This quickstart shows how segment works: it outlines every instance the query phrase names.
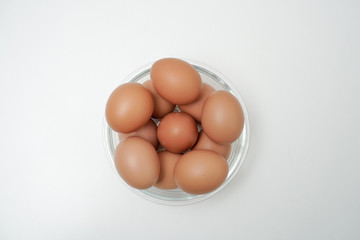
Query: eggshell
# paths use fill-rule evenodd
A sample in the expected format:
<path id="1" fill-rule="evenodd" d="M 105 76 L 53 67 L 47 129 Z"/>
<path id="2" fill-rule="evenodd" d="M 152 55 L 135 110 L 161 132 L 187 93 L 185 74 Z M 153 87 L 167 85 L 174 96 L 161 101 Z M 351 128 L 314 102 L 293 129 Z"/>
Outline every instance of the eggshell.
<path id="1" fill-rule="evenodd" d="M 157 153 L 160 161 L 160 174 L 156 184 L 154 185 L 158 188 L 163 189 L 173 189 L 177 188 L 174 177 L 174 167 L 179 158 L 183 155 L 177 154 L 166 151 L 161 151 Z"/>
<path id="2" fill-rule="evenodd" d="M 152 116 L 152 117 L 157 118 L 161 118 L 163 117 L 174 110 L 175 105 L 167 101 L 157 93 L 153 86 L 153 84 L 151 80 L 149 80 L 143 83 L 143 84 L 152 94 L 154 98 L 155 104 L 154 110 Z"/>
<path id="3" fill-rule="evenodd" d="M 146 189 L 154 185 L 159 177 L 160 169 L 160 164 L 159 159 L 157 153 L 152 144 L 145 140 L 139 137 L 128 137 L 122 142 L 118 145 L 115 152 L 114 161 L 117 170 L 119 174 L 124 180 L 127 183 L 131 186 L 138 189 Z"/>
<path id="4" fill-rule="evenodd" d="M 166 115 L 160 122 L 157 129 L 157 134 L 160 144 L 167 150 L 174 153 L 180 153 L 192 147 L 195 143 L 197 139 L 198 135 L 198 131 L 196 123 L 193 118 L 189 115 L 185 113 L 179 112 L 174 112 Z"/>
<path id="5" fill-rule="evenodd" d="M 182 60 L 174 58 L 165 58 L 157 61 L 152 65 L 151 69 L 150 74 L 155 90 L 165 99 L 171 103 L 180 105 L 181 104 L 186 104 L 190 103 L 194 101 L 200 96 L 202 87 L 202 81 L 200 75 L 193 66 L 186 62 Z"/>
<path id="6" fill-rule="evenodd" d="M 156 149 L 158 148 L 159 144 L 159 142 L 157 138 L 157 126 L 153 120 L 151 118 L 146 124 L 137 130 L 133 132 L 129 133 L 118 133 L 119 138 L 120 142 L 127 138 L 127 137 L 134 136 L 140 137 L 146 140 L 151 143 L 154 147 Z"/>
<path id="7" fill-rule="evenodd" d="M 227 144 L 225 145 L 216 143 L 206 136 L 205 132 L 202 130 L 199 134 L 199 136 L 197 142 L 193 148 L 194 150 L 199 149 L 205 149 L 213 151 L 219 154 L 225 158 L 227 160 L 231 152 L 231 144 Z"/>
<path id="8" fill-rule="evenodd" d="M 220 91 L 213 92 L 207 99 L 204 104 L 202 111 L 202 115 L 201 119 L 202 127 L 207 136 L 212 140 L 220 144 L 229 144 L 233 142 L 240 136 L 244 126 L 244 116 L 242 108 L 238 100 L 230 93 L 223 90 L 218 90 Z"/>
<path id="9" fill-rule="evenodd" d="M 205 83 L 203 83 L 203 86 L 200 97 L 195 101 L 188 104 L 183 105 L 179 105 L 180 110 L 183 112 L 187 113 L 193 117 L 197 122 L 201 122 L 201 114 L 203 105 L 208 96 L 213 92 L 214 92 L 214 89 L 209 85 Z"/>
<path id="10" fill-rule="evenodd" d="M 178 161 L 175 166 L 174 173 L 176 185 L 182 189 L 182 190 L 191 194 L 203 194 L 208 193 L 218 188 L 225 180 L 227 176 L 228 172 L 228 166 L 226 160 L 219 154 L 209 150 L 192 150 L 192 151 L 185 153 Z"/>
<path id="11" fill-rule="evenodd" d="M 151 117 L 154 107 L 154 100 L 152 95 L 149 90 L 145 88 L 142 84 L 136 83 L 125 83 L 116 88 L 111 94 L 107 102 L 106 107 L 106 118 L 109 125 L 113 130 L 118 132 L 129 133 L 134 131 L 138 129 L 147 123 Z"/>

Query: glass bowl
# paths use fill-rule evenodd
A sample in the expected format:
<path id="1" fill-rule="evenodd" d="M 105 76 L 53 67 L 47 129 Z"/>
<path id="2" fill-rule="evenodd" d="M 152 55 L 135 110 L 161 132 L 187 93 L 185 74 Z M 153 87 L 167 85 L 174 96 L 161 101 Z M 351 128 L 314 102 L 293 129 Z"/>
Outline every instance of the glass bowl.
<path id="1" fill-rule="evenodd" d="M 186 59 L 182 59 L 189 63 L 199 72 L 201 77 L 204 82 L 212 86 L 216 90 L 226 90 L 235 96 L 241 104 L 244 114 L 244 127 L 240 137 L 236 141 L 232 143 L 230 156 L 227 161 L 229 167 L 229 171 L 226 179 L 220 187 L 210 193 L 198 195 L 193 195 L 185 192 L 180 189 L 165 190 L 154 187 L 143 190 L 136 189 L 128 185 L 120 176 L 117 172 L 114 162 L 114 153 L 119 141 L 117 132 L 112 130 L 107 123 L 105 117 L 103 121 L 103 140 L 108 158 L 110 164 L 118 178 L 134 193 L 145 199 L 156 203 L 168 205 L 186 205 L 196 203 L 209 198 L 222 190 L 234 177 L 238 172 L 240 168 L 243 164 L 249 147 L 250 131 L 248 114 L 243 100 L 240 94 L 233 84 L 223 75 L 211 67 L 203 63 L 197 61 Z M 142 67 L 135 71 L 118 84 L 133 82 L 142 83 L 150 79 L 150 70 L 153 62 Z"/>

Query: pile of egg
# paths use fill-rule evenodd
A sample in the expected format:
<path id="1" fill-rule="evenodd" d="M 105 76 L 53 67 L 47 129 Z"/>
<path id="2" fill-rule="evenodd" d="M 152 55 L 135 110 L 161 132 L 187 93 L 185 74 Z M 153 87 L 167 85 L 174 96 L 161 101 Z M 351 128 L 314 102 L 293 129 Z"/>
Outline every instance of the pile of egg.
<path id="1" fill-rule="evenodd" d="M 149 80 L 143 83 L 125 83 L 117 87 L 110 95 L 106 105 L 106 119 L 109 126 L 118 133 L 120 142 L 115 150 L 114 161 L 117 171 L 127 184 L 138 189 L 146 189 L 154 186 L 161 189 L 172 189 L 179 188 L 190 194 L 205 194 L 218 188 L 225 180 L 228 174 L 228 167 L 227 160 L 231 151 L 231 143 L 238 139 L 244 127 L 244 115 L 239 101 L 229 92 L 222 90 L 214 90 L 210 85 L 203 83 L 200 75 L 194 67 L 185 61 L 174 58 L 166 58 L 156 61 L 151 67 Z"/>

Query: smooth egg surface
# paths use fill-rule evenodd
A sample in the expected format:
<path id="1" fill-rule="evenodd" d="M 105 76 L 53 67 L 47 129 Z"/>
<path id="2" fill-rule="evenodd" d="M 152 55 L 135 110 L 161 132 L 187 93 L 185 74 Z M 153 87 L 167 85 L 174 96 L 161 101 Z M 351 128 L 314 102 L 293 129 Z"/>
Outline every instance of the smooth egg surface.
<path id="1" fill-rule="evenodd" d="M 240 136 L 244 126 L 244 114 L 241 106 L 239 102 L 232 94 L 228 92 L 223 90 L 219 90 L 212 93 L 207 99 L 204 104 L 202 111 L 202 115 L 201 119 L 202 127 L 207 136 L 212 140 L 220 144 L 229 144 L 235 141 Z"/>
<path id="2" fill-rule="evenodd" d="M 154 185 L 158 188 L 163 189 L 173 189 L 177 188 L 174 177 L 174 169 L 175 165 L 178 160 L 182 155 L 180 154 L 173 153 L 166 151 L 159 151 L 158 154 L 160 162 L 160 174 L 157 183 Z"/>
<path id="3" fill-rule="evenodd" d="M 175 166 L 174 173 L 176 185 L 182 189 L 182 190 L 191 194 L 203 194 L 208 193 L 218 188 L 225 180 L 227 176 L 228 172 L 228 165 L 225 159 L 219 154 L 209 150 L 192 150 L 192 151 L 185 153 L 178 161 Z"/>
<path id="4" fill-rule="evenodd" d="M 195 101 L 188 104 L 183 105 L 179 105 L 180 110 L 183 112 L 185 112 L 192 116 L 197 122 L 201 122 L 201 118 L 202 108 L 208 96 L 213 92 L 214 92 L 214 88 L 213 88 L 209 85 L 205 83 L 203 83 L 203 86 L 200 97 Z"/>
<path id="5" fill-rule="evenodd" d="M 173 112 L 166 115 L 160 122 L 157 129 L 157 134 L 160 144 L 167 150 L 174 153 L 180 153 L 185 151 L 192 147 L 196 142 L 198 135 L 198 131 L 196 123 L 194 119 L 189 115 L 185 113 L 181 112 Z"/>
<path id="6" fill-rule="evenodd" d="M 138 129 L 147 123 L 150 119 L 154 109 L 154 100 L 152 95 L 149 90 L 145 88 L 142 84 L 136 83 L 126 83 L 117 87 L 111 94 L 107 101 L 105 115 L 106 113 L 106 119 L 110 127 L 115 131 L 125 133 L 129 133 L 134 131 Z"/>
<path id="7" fill-rule="evenodd" d="M 120 142 L 127 138 L 127 137 L 134 136 L 140 137 L 146 140 L 151 143 L 154 147 L 156 149 L 158 148 L 159 144 L 159 142 L 157 138 L 157 126 L 153 120 L 151 118 L 146 124 L 137 130 L 133 132 L 129 133 L 118 133 L 119 139 Z"/>
<path id="8" fill-rule="evenodd" d="M 202 87 L 202 80 L 199 73 L 197 71 L 193 66 L 185 61 L 179 59 L 173 58 L 165 58 L 157 61 L 152 65 L 150 72 L 151 80 L 153 81 L 153 85 L 156 91 L 165 99 L 171 103 L 180 105 L 181 104 L 187 104 L 192 102 L 199 98 L 201 93 Z"/>
<path id="9" fill-rule="evenodd" d="M 199 149 L 204 149 L 213 151 L 220 154 L 222 156 L 227 160 L 231 152 L 231 144 L 225 144 L 227 145 L 221 144 L 219 144 L 213 141 L 209 138 L 208 138 L 203 130 L 199 133 L 199 137 L 197 142 L 193 148 L 194 150 Z"/>
<path id="10" fill-rule="evenodd" d="M 154 111 L 152 115 L 155 118 L 161 118 L 163 117 L 174 110 L 175 105 L 169 102 L 159 95 L 154 88 L 151 80 L 147 80 L 149 81 L 145 81 L 143 84 L 152 94 L 154 98 L 155 104 Z"/>
<path id="11" fill-rule="evenodd" d="M 145 140 L 139 137 L 128 137 L 118 145 L 115 152 L 114 161 L 117 170 L 119 174 L 124 180 L 127 183 L 131 186 L 138 189 L 145 189 L 149 188 L 155 184 L 159 176 L 160 170 L 160 162 L 157 153 L 152 144 Z"/>

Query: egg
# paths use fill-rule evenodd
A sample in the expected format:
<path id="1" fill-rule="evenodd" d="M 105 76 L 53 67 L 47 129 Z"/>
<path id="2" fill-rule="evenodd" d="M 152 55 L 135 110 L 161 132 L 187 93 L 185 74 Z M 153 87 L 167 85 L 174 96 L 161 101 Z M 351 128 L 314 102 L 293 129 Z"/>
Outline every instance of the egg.
<path id="1" fill-rule="evenodd" d="M 240 136 L 244 126 L 244 114 L 241 106 L 239 102 L 232 94 L 228 92 L 223 90 L 219 90 L 212 93 L 206 100 L 203 107 L 201 119 L 202 127 L 207 136 L 212 140 L 220 144 L 229 144 L 235 141 Z"/>
<path id="2" fill-rule="evenodd" d="M 208 96 L 213 92 L 214 92 L 214 88 L 213 88 L 209 85 L 205 83 L 203 83 L 203 87 L 199 98 L 195 101 L 188 104 L 183 105 L 179 105 L 179 109 L 183 112 L 187 113 L 193 117 L 197 122 L 201 122 L 201 114 L 203 105 Z"/>
<path id="3" fill-rule="evenodd" d="M 127 137 L 134 136 L 140 137 L 146 140 L 151 143 L 154 147 L 156 149 L 158 148 L 159 144 L 159 142 L 157 138 L 157 126 L 154 121 L 150 119 L 146 124 L 137 130 L 133 132 L 129 133 L 118 133 L 119 138 L 120 142 L 127 138 Z"/>
<path id="4" fill-rule="evenodd" d="M 198 135 L 198 131 L 196 123 L 194 119 L 189 115 L 185 113 L 181 112 L 174 112 L 166 115 L 160 122 L 157 129 L 157 133 L 158 139 L 161 145 L 167 150 L 174 153 L 180 153 L 192 147 L 195 143 L 197 139 Z"/>
<path id="5" fill-rule="evenodd" d="M 177 188 L 175 181 L 173 171 L 174 173 L 174 167 L 179 158 L 183 155 L 179 154 L 173 153 L 166 151 L 161 151 L 157 153 L 160 161 L 160 174 L 156 184 L 155 183 L 155 187 L 162 189 L 173 189 Z"/>
<path id="6" fill-rule="evenodd" d="M 149 81 L 145 81 L 143 84 L 152 94 L 154 98 L 155 104 L 154 110 L 152 116 L 155 118 L 161 118 L 163 117 L 174 110 L 175 105 L 167 101 L 157 93 L 153 86 L 153 84 L 151 80 L 147 80 Z"/>
<path id="7" fill-rule="evenodd" d="M 192 102 L 199 98 L 201 93 L 202 87 L 202 81 L 200 75 L 193 66 L 185 61 L 179 59 L 173 58 L 165 58 L 157 61 L 152 65 L 150 72 L 150 76 L 153 83 L 154 88 L 159 94 L 161 96 L 169 102 L 176 105 L 187 104 Z"/>
<path id="8" fill-rule="evenodd" d="M 191 194 L 203 194 L 208 193 L 218 188 L 225 180 L 227 176 L 228 172 L 228 166 L 226 160 L 219 154 L 209 150 L 192 150 L 192 151 L 185 153 L 178 161 L 175 166 L 174 170 L 174 174 L 176 185 L 184 191 Z"/>
<path id="9" fill-rule="evenodd" d="M 142 84 L 136 83 L 125 83 L 118 87 L 113 91 L 108 99 L 106 106 L 106 119 L 109 125 L 113 130 L 118 132 L 129 133 L 134 131 L 138 129 L 147 123 L 150 119 L 154 109 L 154 100 L 149 90 L 145 88 Z"/>
<path id="10" fill-rule="evenodd" d="M 114 157 L 114 162 L 117 170 L 119 174 L 127 184 L 135 188 L 140 189 L 145 189 L 149 188 L 155 184 L 159 176 L 160 170 L 160 162 L 157 153 L 152 144 L 145 140 L 139 137 L 132 136 L 127 138 L 123 142 L 119 143 L 116 149 Z"/>
<path id="11" fill-rule="evenodd" d="M 199 149 L 205 149 L 213 151 L 219 154 L 225 158 L 227 160 L 231 152 L 231 144 L 227 144 L 225 145 L 216 143 L 209 138 L 207 136 L 203 130 L 199 133 L 199 136 L 196 144 L 193 148 L 194 150 Z"/>

